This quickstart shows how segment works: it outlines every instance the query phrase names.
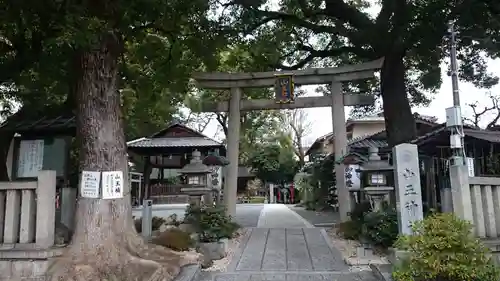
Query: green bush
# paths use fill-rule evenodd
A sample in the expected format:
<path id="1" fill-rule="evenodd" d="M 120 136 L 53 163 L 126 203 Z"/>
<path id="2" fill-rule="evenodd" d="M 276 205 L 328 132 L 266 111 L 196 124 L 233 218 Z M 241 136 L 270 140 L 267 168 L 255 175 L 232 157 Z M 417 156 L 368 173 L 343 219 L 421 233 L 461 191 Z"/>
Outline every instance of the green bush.
<path id="1" fill-rule="evenodd" d="M 354 240 L 360 239 L 359 238 L 361 234 L 361 227 L 358 223 L 358 222 L 354 221 L 350 220 L 352 221 L 341 222 L 343 223 L 338 224 L 337 234 L 338 234 L 345 239 Z"/>
<path id="2" fill-rule="evenodd" d="M 152 231 L 159 230 L 160 226 L 166 223 L 166 221 L 164 218 L 155 216 L 155 217 L 152 218 Z M 142 232 L 142 217 L 140 218 L 135 219 L 135 217 L 133 217 L 134 221 L 134 224 L 137 232 L 140 233 Z"/>
<path id="3" fill-rule="evenodd" d="M 176 228 L 172 228 L 165 231 L 159 234 L 159 236 L 155 237 L 152 242 L 155 244 L 163 246 L 171 249 L 177 251 L 187 251 L 192 245 L 193 247 L 193 242 L 189 234 L 181 230 Z"/>
<path id="4" fill-rule="evenodd" d="M 350 214 L 351 220 L 343 223 L 339 224 L 337 231 L 339 235 L 346 239 L 353 240 L 358 240 L 362 233 L 362 229 L 366 215 L 371 211 L 371 207 L 370 203 L 365 201 L 366 202 L 357 203 L 354 207 Z"/>
<path id="5" fill-rule="evenodd" d="M 235 222 L 230 221 L 223 226 L 222 234 L 222 238 L 226 238 L 230 239 L 234 238 L 234 237 L 237 232 L 241 227 L 240 225 Z"/>
<path id="6" fill-rule="evenodd" d="M 387 208 L 382 210 L 368 213 L 364 217 L 362 225 L 362 236 L 369 241 L 372 245 L 380 246 L 386 248 L 392 246 L 397 239 L 399 233 L 398 226 L 397 211 L 391 208 Z"/>
<path id="7" fill-rule="evenodd" d="M 362 201 L 364 202 L 357 203 L 354 207 L 350 214 L 350 217 L 352 221 L 360 222 L 358 223 L 362 224 L 366 215 L 371 212 L 372 209 L 369 201 Z"/>
<path id="8" fill-rule="evenodd" d="M 471 223 L 457 218 L 452 214 L 434 214 L 417 223 L 413 226 L 414 236 L 401 236 L 395 244 L 397 248 L 408 251 L 409 255 L 400 264 L 393 273 L 393 280 L 398 281 L 495 281 L 500 280 L 499 270 L 493 264 L 488 255 L 488 249 L 477 239 L 473 237 Z"/>
<path id="9" fill-rule="evenodd" d="M 203 206 L 189 205 L 186 211 L 185 218 L 185 222 L 193 225 L 194 229 L 198 234 L 201 242 L 215 242 L 225 238 L 232 238 L 240 226 L 232 221 L 231 217 L 226 215 L 226 208 L 219 206 Z"/>

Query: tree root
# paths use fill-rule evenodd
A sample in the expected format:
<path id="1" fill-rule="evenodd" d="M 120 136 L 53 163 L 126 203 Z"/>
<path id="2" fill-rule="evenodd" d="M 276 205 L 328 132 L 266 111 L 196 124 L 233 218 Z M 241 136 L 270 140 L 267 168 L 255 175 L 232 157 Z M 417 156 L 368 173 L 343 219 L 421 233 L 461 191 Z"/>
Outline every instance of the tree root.
<path id="1" fill-rule="evenodd" d="M 138 257 L 142 258 L 156 261 L 160 263 L 169 263 L 175 262 L 180 267 L 191 264 L 196 264 L 202 262 L 202 255 L 198 253 L 192 252 L 177 252 L 162 246 L 151 244 L 145 243 L 143 239 L 137 235 L 130 235 L 127 240 L 127 250 L 132 254 Z"/>
<path id="2" fill-rule="evenodd" d="M 55 261 L 47 273 L 48 280 L 51 281 L 141 281 L 171 281 L 179 274 L 181 267 L 176 263 L 162 263 L 133 256 L 127 253 L 114 260 L 104 260 L 98 258 L 94 260 L 87 259 L 78 259 L 60 258 Z M 168 259 L 173 262 L 174 258 Z"/>
<path id="3" fill-rule="evenodd" d="M 129 235 L 126 240 L 126 244 L 119 243 L 92 253 L 80 252 L 76 245 L 71 245 L 67 254 L 54 260 L 47 273 L 48 281 L 172 281 L 180 272 L 182 266 L 199 263 L 201 259 L 201 255 L 197 253 L 187 252 L 178 252 L 159 246 L 145 243 L 141 238 L 135 235 Z"/>

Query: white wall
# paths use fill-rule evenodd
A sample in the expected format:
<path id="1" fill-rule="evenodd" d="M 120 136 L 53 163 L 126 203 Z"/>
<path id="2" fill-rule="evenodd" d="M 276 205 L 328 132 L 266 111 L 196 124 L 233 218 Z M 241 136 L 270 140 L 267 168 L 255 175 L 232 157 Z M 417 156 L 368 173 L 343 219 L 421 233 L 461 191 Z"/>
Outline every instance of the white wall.
<path id="1" fill-rule="evenodd" d="M 362 123 L 354 124 L 353 127 L 352 137 L 353 139 L 358 137 L 375 134 L 383 130 L 385 130 L 385 124 L 384 122 L 378 123 L 373 123 Z"/>
<path id="2" fill-rule="evenodd" d="M 15 138 L 12 138 L 7 156 L 6 164 L 7 168 L 7 173 L 8 171 L 9 178 L 12 178 L 12 167 L 14 156 L 14 144 Z"/>

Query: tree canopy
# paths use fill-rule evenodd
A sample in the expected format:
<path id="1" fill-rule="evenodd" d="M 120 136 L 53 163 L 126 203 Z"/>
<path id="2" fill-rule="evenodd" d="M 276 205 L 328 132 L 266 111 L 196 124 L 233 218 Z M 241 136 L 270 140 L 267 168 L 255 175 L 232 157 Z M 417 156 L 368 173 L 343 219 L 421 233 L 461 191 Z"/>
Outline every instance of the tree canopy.
<path id="1" fill-rule="evenodd" d="M 380 77 L 380 92 L 382 99 L 389 141 L 392 145 L 406 141 L 415 137 L 415 128 L 410 106 L 414 104 L 427 104 L 430 98 L 424 93 L 436 91 L 441 83 L 441 64 L 448 54 L 446 34 L 448 21 L 454 20 L 460 33 L 458 44 L 461 78 L 482 87 L 489 87 L 498 81 L 486 71 L 484 53 L 495 57 L 498 53 L 498 39 L 500 22 L 495 19 L 499 9 L 493 1 L 451 1 L 440 0 L 432 1 L 384 0 L 380 1 L 344 0 L 307 1 L 303 0 L 259 1 L 228 0 L 225 5 L 231 8 L 232 26 L 238 26 L 241 31 L 252 35 L 246 39 L 255 45 L 253 55 L 263 62 L 280 69 L 295 69 L 311 66 L 331 66 L 385 58 Z M 366 91 L 378 91 L 372 83 L 358 83 L 350 86 Z"/>
<path id="2" fill-rule="evenodd" d="M 257 177 L 264 182 L 279 184 L 283 185 L 287 183 L 293 182 L 294 177 L 300 167 L 294 151 L 292 142 L 288 135 L 283 135 L 273 141 L 259 144 L 254 146 L 254 148 L 249 157 L 248 163 L 252 168 Z"/>

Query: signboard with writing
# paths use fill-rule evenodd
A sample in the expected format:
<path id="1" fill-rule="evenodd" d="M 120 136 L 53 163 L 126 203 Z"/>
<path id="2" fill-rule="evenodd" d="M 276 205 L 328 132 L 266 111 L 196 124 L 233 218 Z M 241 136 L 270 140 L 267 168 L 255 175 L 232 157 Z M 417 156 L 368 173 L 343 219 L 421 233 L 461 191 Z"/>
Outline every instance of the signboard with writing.
<path id="1" fill-rule="evenodd" d="M 360 179 L 360 174 L 358 171 L 360 167 L 356 164 L 350 164 L 345 166 L 346 187 L 351 190 L 359 190 L 361 186 L 360 185 L 361 180 Z"/>
<path id="2" fill-rule="evenodd" d="M 21 140 L 20 142 L 17 167 L 17 177 L 22 178 L 37 177 L 39 171 L 43 169 L 44 147 L 44 139 L 38 140 Z"/>
<path id="3" fill-rule="evenodd" d="M 82 174 L 80 186 L 80 193 L 83 198 L 99 198 L 100 180 L 101 174 L 100 172 L 92 171 L 83 171 Z"/>
<path id="4" fill-rule="evenodd" d="M 277 103 L 289 103 L 294 101 L 294 88 L 293 75 L 279 75 L 281 76 L 277 76 L 275 86 L 275 99 Z"/>
<path id="5" fill-rule="evenodd" d="M 214 188 L 219 189 L 219 191 L 222 187 L 221 188 L 222 182 L 222 167 L 220 166 L 211 166 L 211 187 Z"/>
<path id="6" fill-rule="evenodd" d="M 412 223 L 423 219 L 422 198 L 422 194 L 421 189 L 417 146 L 416 145 L 404 143 L 396 146 L 393 148 L 395 185 L 397 204 L 399 231 L 400 229 L 400 234 L 412 235 Z"/>
<path id="7" fill-rule="evenodd" d="M 124 181 L 123 176 L 123 171 L 110 171 L 108 172 L 102 172 L 102 199 L 114 199 L 123 198 Z"/>

